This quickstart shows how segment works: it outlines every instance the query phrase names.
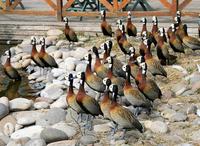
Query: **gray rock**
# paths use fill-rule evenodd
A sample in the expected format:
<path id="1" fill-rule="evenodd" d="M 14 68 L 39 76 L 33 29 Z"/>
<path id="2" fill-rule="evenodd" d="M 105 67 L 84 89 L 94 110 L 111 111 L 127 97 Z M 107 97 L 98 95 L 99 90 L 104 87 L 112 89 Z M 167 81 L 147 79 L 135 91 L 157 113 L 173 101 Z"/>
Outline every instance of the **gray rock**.
<path id="1" fill-rule="evenodd" d="M 195 72 L 190 75 L 184 78 L 186 79 L 186 80 L 190 82 L 190 84 L 193 84 L 200 81 L 200 73 L 199 72 Z"/>
<path id="2" fill-rule="evenodd" d="M 4 136 L 0 136 L 0 140 L 1 140 L 6 144 L 8 144 L 10 140 L 9 136 L 2 135 Z"/>
<path id="3" fill-rule="evenodd" d="M 61 121 L 65 121 L 66 111 L 62 110 L 64 109 L 58 108 L 54 108 L 50 109 L 42 118 L 36 120 L 36 125 L 40 125 L 45 126 L 52 125 Z"/>
<path id="4" fill-rule="evenodd" d="M 191 87 L 193 92 L 199 92 L 200 94 L 200 81 L 196 82 L 190 86 L 193 86 Z"/>
<path id="5" fill-rule="evenodd" d="M 13 111 L 25 110 L 29 109 L 32 105 L 33 101 L 32 103 L 32 100 L 30 100 L 23 98 L 18 98 L 14 99 L 9 102 L 10 104 L 10 110 Z"/>
<path id="6" fill-rule="evenodd" d="M 192 140 L 199 141 L 200 139 L 200 130 L 194 131 L 195 130 L 191 131 L 191 133 L 190 137 Z"/>
<path id="7" fill-rule="evenodd" d="M 193 144 L 186 143 L 183 143 L 179 144 L 174 146 L 193 146 Z"/>
<path id="8" fill-rule="evenodd" d="M 14 126 L 16 123 L 16 119 L 11 115 L 9 115 L 0 120 L 0 131 L 2 131 L 3 133 L 4 128 L 7 123 L 10 123 Z M 4 134 L 5 134 L 5 133 L 4 132 Z"/>
<path id="9" fill-rule="evenodd" d="M 165 109 L 161 112 L 161 114 L 162 116 L 167 119 L 171 118 L 172 115 L 176 113 L 176 111 L 172 109 L 168 108 L 167 108 Z"/>
<path id="10" fill-rule="evenodd" d="M 46 142 L 42 139 L 38 138 L 39 139 L 32 139 L 25 144 L 24 146 L 46 146 Z"/>
<path id="11" fill-rule="evenodd" d="M 64 68 L 69 71 L 71 71 L 75 70 L 76 64 L 76 58 L 73 57 L 69 57 L 65 59 L 64 62 L 65 63 Z"/>
<path id="12" fill-rule="evenodd" d="M 19 139 L 24 137 L 28 137 L 32 139 L 36 138 L 40 138 L 40 133 L 42 132 L 43 128 L 42 126 L 34 125 L 36 126 L 32 126 L 21 129 L 16 131 L 12 134 L 11 133 L 11 138 L 14 139 Z"/>
<path id="13" fill-rule="evenodd" d="M 58 29 L 51 29 L 47 31 L 47 35 L 50 36 L 58 36 L 64 33 L 62 32 L 64 31 L 62 31 Z"/>
<path id="14" fill-rule="evenodd" d="M 52 45 L 56 45 L 56 42 L 58 38 L 57 36 L 47 36 L 45 39 L 45 44 L 48 46 Z"/>
<path id="15" fill-rule="evenodd" d="M 12 140 L 6 145 L 9 146 L 24 146 L 25 144 L 26 143 L 31 139 L 27 137 L 24 137 L 19 139 L 13 140 Z"/>
<path id="16" fill-rule="evenodd" d="M 49 143 L 63 140 L 67 140 L 68 138 L 68 137 L 63 131 L 53 128 L 49 128 L 45 129 L 42 131 L 40 137 L 41 135 L 41 139 L 42 138 L 47 142 L 45 143 Z"/>
<path id="17" fill-rule="evenodd" d="M 35 102 L 46 102 L 50 104 L 53 103 L 54 100 L 49 98 L 41 97 L 39 97 L 35 99 Z"/>
<path id="18" fill-rule="evenodd" d="M 5 97 L 1 97 L 0 99 L 0 103 L 5 105 L 5 106 L 9 107 L 9 102 L 8 98 L 4 96 Z"/>
<path id="19" fill-rule="evenodd" d="M 1 119 L 6 116 L 9 112 L 9 110 L 7 106 L 1 103 L 0 104 L 0 119 Z"/>
<path id="20" fill-rule="evenodd" d="M 157 133 L 166 133 L 168 131 L 168 127 L 167 124 L 161 121 L 152 121 L 154 122 L 150 121 L 145 121 L 144 124 L 146 128 L 151 130 L 152 132 Z"/>
<path id="21" fill-rule="evenodd" d="M 85 135 L 80 138 L 80 143 L 84 145 L 87 145 L 97 143 L 98 141 L 96 137 L 91 135 Z"/>
<path id="22" fill-rule="evenodd" d="M 172 91 L 177 95 L 180 95 L 189 89 L 187 81 L 182 81 L 178 83 L 172 87 Z"/>
<path id="23" fill-rule="evenodd" d="M 53 77 L 58 77 L 65 73 L 65 70 L 59 67 L 60 68 L 55 68 L 51 70 L 51 71 L 53 75 Z M 59 65 L 60 65 L 60 64 L 59 63 Z"/>
<path id="24" fill-rule="evenodd" d="M 187 117 L 184 113 L 178 112 L 177 112 L 173 114 L 169 117 L 169 120 L 172 122 L 177 122 L 184 121 L 188 118 Z"/>
<path id="25" fill-rule="evenodd" d="M 58 48 L 57 46 L 50 46 L 46 48 L 46 51 L 49 53 L 53 52 L 59 49 Z"/>
<path id="26" fill-rule="evenodd" d="M 23 60 L 22 64 L 22 68 L 24 68 L 28 67 L 31 63 L 31 59 L 27 59 Z"/>
<path id="27" fill-rule="evenodd" d="M 82 59 L 88 52 L 89 51 L 85 48 L 78 47 L 77 49 L 76 47 L 76 50 L 71 52 L 71 56 L 75 57 L 77 59 Z"/>
<path id="28" fill-rule="evenodd" d="M 2 140 L 0 138 L 0 146 L 5 146 L 7 144 Z"/>
<path id="29" fill-rule="evenodd" d="M 9 136 L 13 133 L 15 129 L 15 124 L 14 126 L 11 122 L 7 122 L 4 126 L 3 131 L 5 135 Z"/>
<path id="30" fill-rule="evenodd" d="M 50 108 L 61 108 L 66 109 L 67 108 L 66 95 L 63 95 L 53 103 L 50 105 Z"/>
<path id="31" fill-rule="evenodd" d="M 62 58 L 62 51 L 58 50 L 58 51 L 53 52 L 53 56 L 55 59 L 60 58 Z"/>
<path id="32" fill-rule="evenodd" d="M 76 146 L 76 140 L 62 140 L 64 141 L 54 142 L 47 145 L 48 146 Z"/>
<path id="33" fill-rule="evenodd" d="M 104 124 L 94 125 L 93 129 L 94 129 L 95 132 L 101 132 L 102 133 L 111 131 L 111 128 L 109 124 L 108 123 Z"/>
<path id="34" fill-rule="evenodd" d="M 77 63 L 76 68 L 77 73 L 78 72 L 82 72 L 86 70 L 86 68 L 87 64 L 85 63 L 79 62 L 81 63 Z"/>
<path id="35" fill-rule="evenodd" d="M 76 128 L 71 125 L 66 124 L 68 123 L 62 122 L 60 122 L 55 124 L 51 127 L 59 130 L 60 130 L 66 133 L 68 137 L 72 137 L 77 134 L 77 132 Z"/>
<path id="36" fill-rule="evenodd" d="M 49 107 L 49 104 L 47 102 L 41 101 L 43 102 L 35 102 L 34 104 L 34 108 L 37 109 L 45 109 Z"/>
<path id="37" fill-rule="evenodd" d="M 187 114 L 196 114 L 197 110 L 197 106 L 195 105 L 190 105 L 187 110 Z"/>
<path id="38" fill-rule="evenodd" d="M 17 69 L 21 69 L 22 68 L 22 64 L 18 62 L 14 62 L 13 64 L 12 62 L 12 66 Z"/>

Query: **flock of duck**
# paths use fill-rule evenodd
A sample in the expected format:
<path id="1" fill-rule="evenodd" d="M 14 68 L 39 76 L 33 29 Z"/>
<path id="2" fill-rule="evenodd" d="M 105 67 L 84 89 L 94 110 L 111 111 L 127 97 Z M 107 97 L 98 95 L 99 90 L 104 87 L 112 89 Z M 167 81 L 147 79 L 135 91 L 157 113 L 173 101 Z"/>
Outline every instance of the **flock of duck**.
<path id="1" fill-rule="evenodd" d="M 154 15 L 152 19 L 153 24 L 152 31 L 148 31 L 146 26 L 147 22 L 147 18 L 142 18 L 141 22 L 143 23 L 141 34 L 141 43 L 138 50 L 131 44 L 126 35 L 133 37 L 137 37 L 137 29 L 131 20 L 131 13 L 128 11 L 128 19 L 126 27 L 121 20 L 116 21 L 118 27 L 114 34 L 119 47 L 125 56 L 126 64 L 122 63 L 116 56 L 111 56 L 113 44 L 112 40 L 107 41 L 98 48 L 95 45 L 82 60 L 88 61 L 85 72 L 81 72 L 75 75 L 70 73 L 67 77 L 69 84 L 66 100 L 69 106 L 78 113 L 79 117 L 82 121 L 82 114 L 86 114 L 94 117 L 101 115 L 105 118 L 114 122 L 116 126 L 113 130 L 114 134 L 118 125 L 124 129 L 135 128 L 142 132 L 145 130 L 137 118 L 137 115 L 141 113 L 144 109 L 148 115 L 150 113 L 153 106 L 153 101 L 158 98 L 161 98 L 162 93 L 155 80 L 153 80 L 148 76 L 147 71 L 154 76 L 160 75 L 167 78 L 167 73 L 163 66 L 166 65 L 170 65 L 176 62 L 177 56 L 170 54 L 169 49 L 169 45 L 175 53 L 185 53 L 185 46 L 194 50 L 200 50 L 200 41 L 196 38 L 188 35 L 187 30 L 187 25 L 182 23 L 181 18 L 181 12 L 177 10 L 177 14 L 174 19 L 175 23 L 170 26 L 166 34 L 164 28 L 158 28 L 158 19 Z M 35 62 L 36 65 L 42 68 L 57 68 L 58 65 L 52 56 L 45 52 L 45 38 L 41 38 L 40 42 L 41 46 L 40 53 L 36 49 L 37 42 L 35 37 L 32 37 L 31 41 L 32 47 L 31 59 Z M 15 68 L 13 68 L 10 62 L 11 52 L 8 50 L 8 57 L 4 66 L 5 73 L 13 80 L 19 80 L 22 78 Z M 104 36 L 113 37 L 113 32 L 111 26 L 106 20 L 106 11 L 101 11 L 102 18 L 101 29 Z M 67 18 L 64 18 L 65 26 L 65 34 L 68 41 L 73 43 L 78 41 L 77 36 L 73 29 L 69 27 Z M 85 83 L 93 90 L 103 95 L 100 100 L 93 97 L 89 96 L 85 90 Z M 124 97 L 132 106 L 136 108 L 135 112 L 133 113 L 123 106 L 121 102 L 120 102 Z M 80 85 L 77 93 L 74 92 L 73 81 L 76 77 L 80 79 Z M 151 48 L 152 44 L 156 47 L 157 53 L 157 57 L 152 55 Z M 94 67 L 92 65 L 92 54 L 96 55 Z M 103 58 L 100 58 L 100 50 L 103 50 Z"/>

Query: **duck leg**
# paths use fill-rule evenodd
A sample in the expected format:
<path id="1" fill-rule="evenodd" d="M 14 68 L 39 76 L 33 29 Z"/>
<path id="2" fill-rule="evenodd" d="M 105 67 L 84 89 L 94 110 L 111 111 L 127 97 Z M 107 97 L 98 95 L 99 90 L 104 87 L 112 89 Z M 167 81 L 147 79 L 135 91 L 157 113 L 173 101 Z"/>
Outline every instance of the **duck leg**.
<path id="1" fill-rule="evenodd" d="M 115 123 L 113 124 L 115 124 L 113 128 L 111 128 L 111 135 L 114 136 L 114 134 L 115 134 L 118 127 L 119 126 Z"/>
<path id="2" fill-rule="evenodd" d="M 123 140 L 125 140 L 126 129 L 123 129 L 122 141 Z"/>

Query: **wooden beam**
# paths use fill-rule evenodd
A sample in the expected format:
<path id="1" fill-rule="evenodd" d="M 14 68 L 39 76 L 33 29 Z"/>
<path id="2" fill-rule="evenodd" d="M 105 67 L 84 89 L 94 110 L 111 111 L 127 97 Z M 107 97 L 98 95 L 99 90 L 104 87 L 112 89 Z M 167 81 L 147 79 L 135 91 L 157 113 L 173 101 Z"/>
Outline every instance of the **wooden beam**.
<path id="1" fill-rule="evenodd" d="M 177 11 L 178 11 L 178 3 L 179 5 L 178 0 L 172 0 L 172 2 L 171 13 L 173 18 L 175 16 Z"/>
<path id="2" fill-rule="evenodd" d="M 1 1 L 0 2 L 0 6 L 4 11 L 6 8 L 6 4 Z"/>
<path id="3" fill-rule="evenodd" d="M 10 4 L 11 6 L 10 0 L 6 0 L 6 10 L 9 10 L 10 8 Z"/>
<path id="4" fill-rule="evenodd" d="M 199 17 L 200 13 L 200 12 L 196 12 L 186 11 L 181 11 L 181 14 L 184 16 Z"/>
<path id="5" fill-rule="evenodd" d="M 42 15 L 51 16 L 55 16 L 56 14 L 56 12 L 54 11 L 43 11 L 29 10 L 9 10 L 11 11 L 2 10 L 1 12 L 0 10 L 0 14 L 13 14 L 28 15 L 41 16 Z"/>
<path id="6" fill-rule="evenodd" d="M 192 0 L 184 0 L 179 6 L 179 10 L 181 10 L 185 8 Z"/>
<path id="7" fill-rule="evenodd" d="M 166 0 L 159 0 L 163 6 L 167 8 L 168 9 L 172 8 L 171 7 L 171 4 Z"/>
<path id="8" fill-rule="evenodd" d="M 49 6 L 55 10 L 57 10 L 57 7 L 55 3 L 50 0 L 44 0 Z"/>
<path id="9" fill-rule="evenodd" d="M 15 9 L 17 5 L 22 1 L 20 0 L 15 0 L 14 2 L 10 7 L 11 10 Z"/>
<path id="10" fill-rule="evenodd" d="M 57 21 L 62 21 L 62 12 L 63 0 L 57 0 Z"/>
<path id="11" fill-rule="evenodd" d="M 64 6 L 63 5 L 63 10 L 66 11 L 66 9 L 70 8 L 72 4 L 73 4 L 75 0 L 69 0 L 69 2 L 68 0 Z"/>
<path id="12" fill-rule="evenodd" d="M 99 2 L 105 6 L 110 12 L 113 12 L 114 10 L 113 6 L 106 0 L 99 0 Z"/>
<path id="13" fill-rule="evenodd" d="M 119 10 L 124 9 L 122 8 L 126 7 L 127 4 L 130 3 L 130 0 L 123 0 L 119 6 Z"/>
<path id="14" fill-rule="evenodd" d="M 118 4 L 118 0 L 113 0 L 113 3 L 114 11 L 117 11 L 119 6 Z"/>

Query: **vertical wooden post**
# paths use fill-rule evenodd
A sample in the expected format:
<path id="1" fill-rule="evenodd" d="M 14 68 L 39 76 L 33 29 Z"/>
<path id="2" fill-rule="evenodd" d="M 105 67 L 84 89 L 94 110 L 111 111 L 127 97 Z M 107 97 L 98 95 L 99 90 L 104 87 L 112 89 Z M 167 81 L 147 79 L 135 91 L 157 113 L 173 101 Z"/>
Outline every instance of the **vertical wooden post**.
<path id="1" fill-rule="evenodd" d="M 113 0 L 114 11 L 117 11 L 119 7 L 118 4 L 118 0 Z"/>
<path id="2" fill-rule="evenodd" d="M 177 11 L 178 11 L 179 0 L 172 0 L 172 5 L 171 9 L 172 17 L 174 17 L 175 16 Z"/>
<path id="3" fill-rule="evenodd" d="M 62 10 L 63 4 L 63 0 L 57 0 L 57 21 L 62 21 Z"/>
<path id="4" fill-rule="evenodd" d="M 10 8 L 10 0 L 6 0 L 6 10 L 9 10 Z"/>

